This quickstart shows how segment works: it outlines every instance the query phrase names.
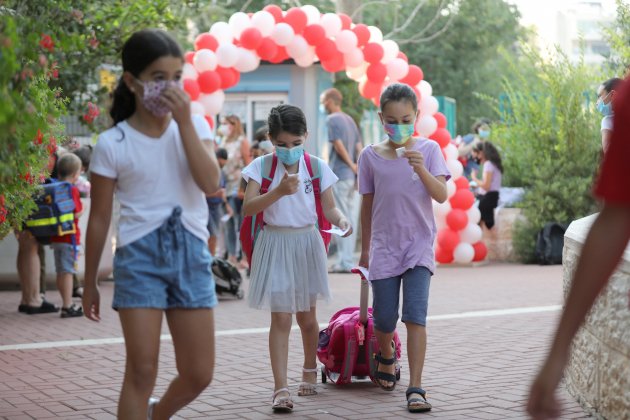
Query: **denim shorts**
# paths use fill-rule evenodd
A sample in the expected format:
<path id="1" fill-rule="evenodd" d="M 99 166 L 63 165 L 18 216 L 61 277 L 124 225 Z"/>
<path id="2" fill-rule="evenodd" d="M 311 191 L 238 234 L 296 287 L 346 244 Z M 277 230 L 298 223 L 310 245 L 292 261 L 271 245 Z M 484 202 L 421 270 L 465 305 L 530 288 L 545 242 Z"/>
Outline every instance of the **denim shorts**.
<path id="1" fill-rule="evenodd" d="M 210 235 L 215 237 L 219 236 L 221 224 L 221 219 L 223 215 L 222 203 L 218 204 L 208 204 L 209 214 L 209 218 L 207 226 L 208 231 Z"/>
<path id="2" fill-rule="evenodd" d="M 188 309 L 199 308 L 213 308 L 218 303 L 215 291 L 215 285 L 211 272 L 211 257 L 205 242 L 186 230 L 181 223 L 181 207 L 177 206 L 161 227 L 141 238 L 116 250 L 114 258 L 114 296 L 112 305 L 113 309 L 134 308 L 150 308 L 163 309 L 184 308 Z"/>
<path id="3" fill-rule="evenodd" d="M 67 273 L 76 274 L 76 255 L 75 246 L 71 244 L 67 243 L 52 243 L 51 246 L 53 250 L 55 263 L 56 273 L 59 274 L 63 273 Z"/>
<path id="4" fill-rule="evenodd" d="M 373 315 L 375 328 L 384 333 L 390 333 L 395 330 L 399 315 L 399 297 L 402 282 L 403 300 L 402 321 L 426 326 L 430 281 L 432 273 L 425 267 L 418 266 L 408 270 L 399 276 L 371 281 L 373 296 Z"/>

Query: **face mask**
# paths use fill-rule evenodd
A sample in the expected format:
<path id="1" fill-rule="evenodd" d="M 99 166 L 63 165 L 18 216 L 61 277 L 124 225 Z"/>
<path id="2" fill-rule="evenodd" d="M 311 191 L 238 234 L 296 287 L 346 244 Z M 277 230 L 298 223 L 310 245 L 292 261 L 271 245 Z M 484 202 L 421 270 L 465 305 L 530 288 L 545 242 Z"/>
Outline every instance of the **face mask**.
<path id="1" fill-rule="evenodd" d="M 181 84 L 177 81 L 169 81 L 165 80 L 155 81 L 144 81 L 137 80 L 137 82 L 143 86 L 143 96 L 142 101 L 145 108 L 154 115 L 158 117 L 165 117 L 171 110 L 162 102 L 161 97 L 163 91 L 169 88 L 179 88 Z"/>
<path id="2" fill-rule="evenodd" d="M 612 110 L 611 103 L 606 104 L 601 100 L 600 99 L 597 103 L 597 110 L 604 116 L 609 116 L 613 114 Z"/>
<path id="3" fill-rule="evenodd" d="M 303 146 L 299 145 L 291 148 L 281 147 L 276 147 L 276 154 L 279 160 L 286 165 L 290 166 L 298 162 L 301 157 L 303 156 L 304 152 Z"/>
<path id="4" fill-rule="evenodd" d="M 221 124 L 218 128 L 217 130 L 220 135 L 224 136 L 228 136 L 230 135 L 232 130 L 232 126 L 228 124 Z"/>
<path id="5" fill-rule="evenodd" d="M 403 144 L 407 142 L 412 136 L 415 130 L 414 124 L 389 124 L 384 124 L 384 129 L 391 141 L 397 144 Z"/>
<path id="6" fill-rule="evenodd" d="M 320 103 L 319 106 L 319 112 L 325 114 L 327 113 L 324 104 Z"/>
<path id="7" fill-rule="evenodd" d="M 479 137 L 483 139 L 487 139 L 490 135 L 490 131 L 488 130 L 479 130 Z"/>
<path id="8" fill-rule="evenodd" d="M 263 140 L 265 141 L 261 141 L 259 144 L 260 149 L 266 152 L 272 151 L 274 148 L 273 143 L 269 140 Z"/>

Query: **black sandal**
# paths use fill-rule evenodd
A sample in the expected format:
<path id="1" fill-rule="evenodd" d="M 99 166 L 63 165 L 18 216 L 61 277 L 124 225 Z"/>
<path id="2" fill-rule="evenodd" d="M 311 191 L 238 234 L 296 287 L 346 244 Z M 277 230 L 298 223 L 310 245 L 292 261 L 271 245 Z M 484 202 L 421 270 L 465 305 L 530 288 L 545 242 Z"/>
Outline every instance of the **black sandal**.
<path id="1" fill-rule="evenodd" d="M 421 388 L 411 387 L 406 390 L 407 405 L 408 411 L 413 413 L 426 412 L 430 411 L 432 408 L 431 404 L 427 401 L 426 396 L 426 391 Z M 423 398 L 408 398 L 412 394 L 418 394 Z"/>
<path id="2" fill-rule="evenodd" d="M 52 313 L 59 312 L 59 307 L 43 299 L 41 306 L 33 306 L 25 305 L 25 308 L 19 308 L 18 310 L 24 309 L 24 313 L 31 315 L 37 314 Z"/>
<path id="3" fill-rule="evenodd" d="M 61 308 L 61 318 L 63 318 L 82 317 L 84 314 L 82 308 L 74 304 L 73 304 L 69 307 L 65 308 Z"/>
<path id="4" fill-rule="evenodd" d="M 373 356 L 377 363 L 376 366 L 376 370 L 374 376 L 376 380 L 377 385 L 381 388 L 386 391 L 393 391 L 396 385 L 397 379 L 396 375 L 380 371 L 379 370 L 380 364 L 389 365 L 395 365 L 397 361 L 396 359 L 395 352 L 392 358 L 383 358 L 380 352 Z M 385 386 L 382 381 L 391 382 L 394 384 L 390 386 Z"/>

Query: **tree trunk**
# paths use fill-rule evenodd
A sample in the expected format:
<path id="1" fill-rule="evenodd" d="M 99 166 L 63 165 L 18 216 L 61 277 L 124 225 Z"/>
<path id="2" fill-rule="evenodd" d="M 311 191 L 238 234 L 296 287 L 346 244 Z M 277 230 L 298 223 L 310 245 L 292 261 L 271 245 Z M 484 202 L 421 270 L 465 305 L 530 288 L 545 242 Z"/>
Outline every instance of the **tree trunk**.
<path id="1" fill-rule="evenodd" d="M 355 10 L 357 10 L 362 3 L 362 0 L 336 0 L 336 13 L 344 13 L 348 15 L 348 16 L 352 16 Z M 360 12 L 353 18 L 353 22 L 362 22 L 362 13 Z"/>

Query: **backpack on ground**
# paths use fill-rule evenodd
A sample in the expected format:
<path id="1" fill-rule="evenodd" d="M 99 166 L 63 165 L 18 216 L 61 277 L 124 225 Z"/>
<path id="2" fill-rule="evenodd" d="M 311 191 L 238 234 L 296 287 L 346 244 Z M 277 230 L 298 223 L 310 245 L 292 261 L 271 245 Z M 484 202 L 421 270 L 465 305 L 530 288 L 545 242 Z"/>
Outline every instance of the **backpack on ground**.
<path id="1" fill-rule="evenodd" d="M 35 202 L 37 209 L 25 222 L 26 227 L 41 243 L 49 243 L 52 236 L 59 236 L 72 235 L 76 233 L 74 221 L 74 215 L 75 205 L 72 193 L 72 185 L 68 182 L 55 182 L 42 185 L 42 190 L 35 198 Z"/>
<path id="2" fill-rule="evenodd" d="M 536 259 L 538 263 L 543 265 L 562 264 L 562 260 L 564 241 L 564 235 L 568 226 L 569 225 L 553 222 L 544 225 L 543 229 L 540 230 L 537 236 L 535 251 Z"/>
<path id="3" fill-rule="evenodd" d="M 242 283 L 242 278 L 240 273 L 236 267 L 223 259 L 214 257 L 211 267 L 215 284 L 215 289 L 218 295 L 230 294 L 241 300 L 244 296 L 244 293 L 241 287 Z"/>
<path id="4" fill-rule="evenodd" d="M 317 227 L 323 240 L 327 252 L 331 239 L 331 234 L 323 231 L 331 228 L 331 224 L 325 217 L 321 202 L 321 159 L 311 156 L 305 152 L 304 157 L 307 169 L 311 178 L 315 200 L 317 216 Z M 253 216 L 245 217 L 241 226 L 240 233 L 241 248 L 251 265 L 254 245 L 260 231 L 264 229 L 263 211 Z M 260 190 L 261 195 L 267 193 L 273 180 L 278 163 L 277 155 L 274 153 L 266 155 L 262 158 L 262 182 Z"/>

